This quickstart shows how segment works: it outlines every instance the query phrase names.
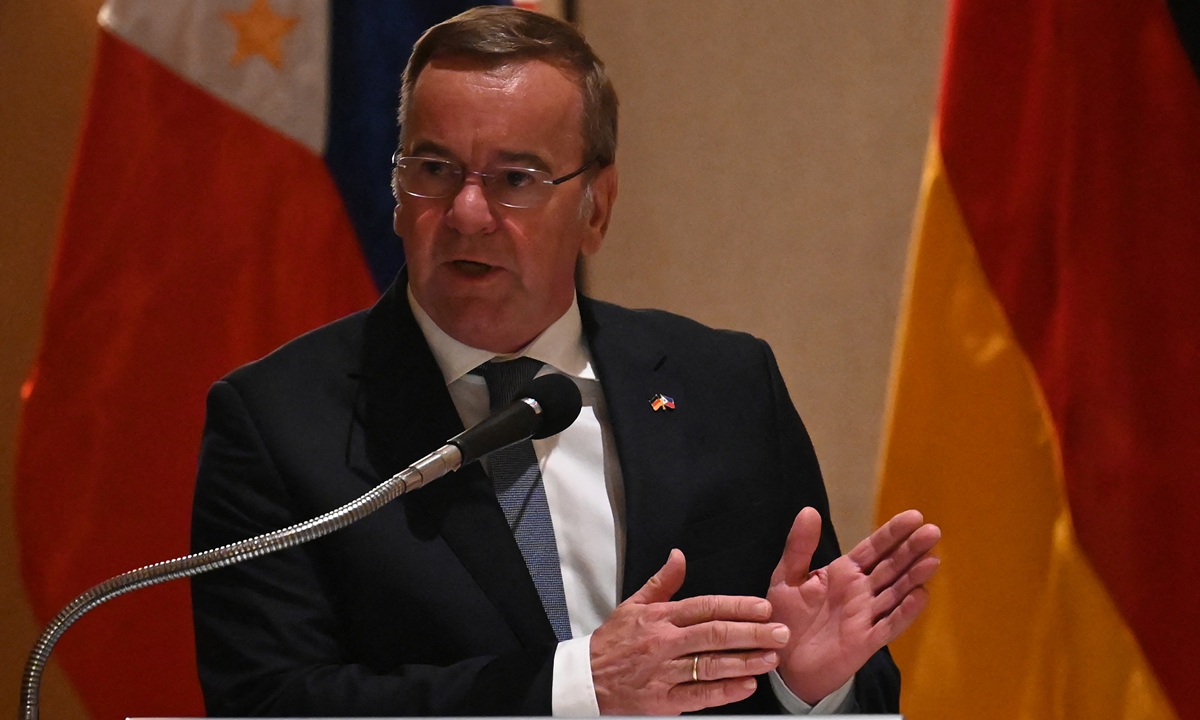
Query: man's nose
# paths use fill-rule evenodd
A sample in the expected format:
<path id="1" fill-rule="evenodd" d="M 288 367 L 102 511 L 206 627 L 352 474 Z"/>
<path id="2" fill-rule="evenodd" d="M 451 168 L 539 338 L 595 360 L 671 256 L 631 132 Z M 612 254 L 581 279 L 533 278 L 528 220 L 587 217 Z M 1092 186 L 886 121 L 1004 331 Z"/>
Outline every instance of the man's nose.
<path id="1" fill-rule="evenodd" d="M 496 217 L 486 196 L 481 180 L 477 177 L 468 177 L 454 198 L 447 215 L 448 224 L 463 235 L 486 234 L 495 229 Z"/>

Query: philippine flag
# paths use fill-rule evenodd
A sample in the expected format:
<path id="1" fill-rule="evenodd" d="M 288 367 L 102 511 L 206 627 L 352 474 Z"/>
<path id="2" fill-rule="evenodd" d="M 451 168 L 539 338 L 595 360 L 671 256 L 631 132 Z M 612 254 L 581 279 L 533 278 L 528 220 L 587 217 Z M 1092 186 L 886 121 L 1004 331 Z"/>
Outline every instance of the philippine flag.
<path id="1" fill-rule="evenodd" d="M 420 31 L 476 3 L 457 0 L 110 0 L 99 15 L 101 29 L 89 104 L 60 232 L 38 361 L 25 386 L 15 497 L 24 584 L 38 619 L 44 623 L 77 594 L 112 575 L 187 552 L 192 489 L 206 390 L 215 379 L 304 331 L 371 304 L 401 265 L 400 248 L 391 228 L 390 156 L 396 140 L 395 113 L 400 72 Z M 173 583 L 112 602 L 80 621 L 54 653 L 93 718 L 201 715 L 187 584 Z"/>

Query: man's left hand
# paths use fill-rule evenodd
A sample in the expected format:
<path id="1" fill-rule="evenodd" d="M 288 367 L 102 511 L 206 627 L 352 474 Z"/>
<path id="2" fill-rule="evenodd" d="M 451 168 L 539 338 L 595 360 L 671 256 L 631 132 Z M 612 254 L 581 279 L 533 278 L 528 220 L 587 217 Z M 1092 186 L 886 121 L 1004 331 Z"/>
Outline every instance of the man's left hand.
<path id="1" fill-rule="evenodd" d="M 938 568 L 939 560 L 929 554 L 940 538 L 940 529 L 924 522 L 921 514 L 913 509 L 897 515 L 848 552 L 824 568 L 808 571 L 820 538 L 821 517 L 814 508 L 804 508 L 797 516 L 790 531 L 782 557 L 773 574 L 767 596 L 772 606 L 772 621 L 786 623 L 792 632 L 787 646 L 781 651 L 780 676 L 791 691 L 812 706 L 847 682 L 871 655 L 903 633 L 927 603 L 928 593 L 923 586 Z"/>

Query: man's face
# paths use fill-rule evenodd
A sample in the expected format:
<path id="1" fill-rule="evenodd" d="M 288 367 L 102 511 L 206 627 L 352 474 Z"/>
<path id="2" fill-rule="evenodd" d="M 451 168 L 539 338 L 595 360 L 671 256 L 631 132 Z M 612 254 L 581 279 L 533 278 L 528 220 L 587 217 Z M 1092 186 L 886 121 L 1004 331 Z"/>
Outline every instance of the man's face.
<path id="1" fill-rule="evenodd" d="M 574 298 L 574 268 L 579 253 L 593 254 L 600 246 L 616 191 L 615 166 L 597 172 L 592 203 L 583 202 L 589 173 L 556 186 L 545 203 L 533 208 L 509 208 L 490 201 L 478 175 L 469 175 L 456 196 L 439 199 L 412 197 L 400 191 L 394 226 L 403 241 L 412 292 L 420 304 L 446 333 L 467 345 L 496 352 L 512 352 L 524 346 L 565 312 Z M 405 130 L 403 154 L 451 160 L 469 171 L 485 171 L 497 166 L 519 166 L 548 171 L 555 178 L 572 172 L 592 158 L 583 158 L 582 99 L 577 84 L 559 69 L 538 60 L 485 70 L 475 62 L 450 58 L 433 62 L 423 69 L 413 89 Z"/>

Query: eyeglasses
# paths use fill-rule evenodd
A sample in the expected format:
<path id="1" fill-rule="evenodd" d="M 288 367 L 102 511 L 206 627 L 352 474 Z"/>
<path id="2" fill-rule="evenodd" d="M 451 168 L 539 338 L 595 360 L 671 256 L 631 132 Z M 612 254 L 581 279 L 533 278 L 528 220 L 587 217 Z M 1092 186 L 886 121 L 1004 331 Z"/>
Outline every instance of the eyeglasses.
<path id="1" fill-rule="evenodd" d="M 531 208 L 539 206 L 547 201 L 555 187 L 580 175 L 593 165 L 597 160 L 590 160 L 573 172 L 557 178 L 542 170 L 513 166 L 500 166 L 481 171 L 467 171 L 459 164 L 443 159 L 407 156 L 399 157 L 392 156 L 399 187 L 407 194 L 418 197 L 436 199 L 456 196 L 468 175 L 477 175 L 489 199 L 501 205 L 514 208 Z"/>

